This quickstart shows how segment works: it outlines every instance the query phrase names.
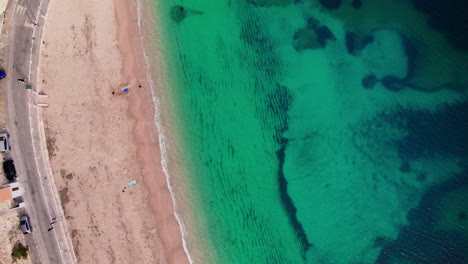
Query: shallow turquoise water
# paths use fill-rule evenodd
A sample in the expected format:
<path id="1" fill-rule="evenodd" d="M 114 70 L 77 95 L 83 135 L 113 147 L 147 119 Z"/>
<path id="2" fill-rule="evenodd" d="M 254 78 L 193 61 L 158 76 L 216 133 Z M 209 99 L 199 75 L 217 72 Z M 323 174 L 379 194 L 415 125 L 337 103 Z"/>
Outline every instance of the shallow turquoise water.
<path id="1" fill-rule="evenodd" d="M 167 66 L 171 73 L 170 92 L 177 102 L 175 111 L 182 125 L 176 128 L 187 151 L 187 165 L 192 173 L 186 176 L 197 194 L 195 213 L 199 220 L 192 224 L 209 238 L 204 246 L 216 256 L 212 261 L 216 263 L 390 263 L 397 261 L 422 264 L 421 259 L 430 259 L 435 246 L 420 243 L 416 235 L 405 235 L 421 228 L 436 242 L 441 237 L 454 236 L 443 243 L 451 243 L 449 254 L 457 264 L 466 257 L 461 249 L 467 237 L 465 217 L 466 199 L 455 186 L 466 186 L 466 150 L 466 92 L 462 89 L 447 89 L 442 85 L 463 87 L 466 80 L 437 79 L 430 75 L 431 69 L 421 65 L 425 57 L 434 55 L 421 49 L 416 58 L 414 50 L 426 32 L 408 35 L 407 25 L 379 22 L 378 6 L 368 7 L 369 17 L 356 26 L 350 22 L 351 5 L 330 11 L 313 2 L 284 1 L 284 6 L 265 6 L 258 4 L 269 1 L 193 1 L 163 2 L 158 9 L 165 22 L 166 46 L 169 51 Z M 419 206 L 435 203 L 425 198 L 426 193 L 434 190 L 444 203 L 455 203 L 454 210 L 421 212 Z M 396 243 L 416 245 L 412 254 L 402 254 Z M 362 82 L 368 75 L 373 85 Z M 428 214 L 436 220 L 428 222 Z M 436 186 L 447 186 L 443 191 Z M 349 34 L 353 28 L 356 35 Z"/>

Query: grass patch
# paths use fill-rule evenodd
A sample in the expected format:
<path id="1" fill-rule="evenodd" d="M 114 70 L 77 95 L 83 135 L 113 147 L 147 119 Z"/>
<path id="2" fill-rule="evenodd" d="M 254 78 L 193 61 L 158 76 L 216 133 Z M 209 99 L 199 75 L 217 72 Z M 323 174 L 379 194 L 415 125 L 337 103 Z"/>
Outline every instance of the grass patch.
<path id="1" fill-rule="evenodd" d="M 12 253 L 12 257 L 13 261 L 15 261 L 19 259 L 26 259 L 28 256 L 29 247 L 23 245 L 21 242 L 17 242 L 13 248 Z"/>

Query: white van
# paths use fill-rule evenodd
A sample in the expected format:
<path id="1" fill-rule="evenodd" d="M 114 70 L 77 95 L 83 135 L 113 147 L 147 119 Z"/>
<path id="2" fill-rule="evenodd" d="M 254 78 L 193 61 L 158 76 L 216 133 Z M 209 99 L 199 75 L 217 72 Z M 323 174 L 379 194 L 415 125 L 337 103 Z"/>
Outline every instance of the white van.
<path id="1" fill-rule="evenodd" d="M 8 133 L 4 133 L 0 134 L 0 152 L 4 152 L 2 153 L 8 152 L 11 148 L 9 144 L 9 137 Z"/>
<path id="2" fill-rule="evenodd" d="M 28 234 L 32 232 L 32 225 L 31 227 L 29 216 L 25 215 L 24 215 L 20 217 L 20 227 L 23 234 Z"/>

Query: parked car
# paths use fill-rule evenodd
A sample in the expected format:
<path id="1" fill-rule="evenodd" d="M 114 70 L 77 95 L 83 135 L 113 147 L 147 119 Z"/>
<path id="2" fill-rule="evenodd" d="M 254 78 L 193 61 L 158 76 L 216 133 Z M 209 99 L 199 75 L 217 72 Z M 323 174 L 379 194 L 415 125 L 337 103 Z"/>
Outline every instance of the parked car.
<path id="1" fill-rule="evenodd" d="M 23 234 L 28 234 L 32 232 L 32 225 L 31 227 L 29 216 L 25 215 L 24 215 L 20 217 L 20 227 Z"/>
<path id="2" fill-rule="evenodd" d="M 17 175 L 15 167 L 14 162 L 13 160 L 6 160 L 3 164 L 3 168 L 6 176 L 8 180 L 13 181 L 17 178 Z"/>
<path id="3" fill-rule="evenodd" d="M 11 148 L 9 144 L 9 137 L 8 133 L 4 133 L 0 134 L 0 152 L 7 152 L 12 149 Z"/>

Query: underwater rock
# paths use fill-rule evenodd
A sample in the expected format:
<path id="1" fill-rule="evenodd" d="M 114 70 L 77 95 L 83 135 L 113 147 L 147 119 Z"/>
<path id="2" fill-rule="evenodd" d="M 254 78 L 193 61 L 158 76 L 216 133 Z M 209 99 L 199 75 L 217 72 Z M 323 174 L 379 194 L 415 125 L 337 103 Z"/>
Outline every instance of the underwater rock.
<path id="1" fill-rule="evenodd" d="M 416 178 L 417 181 L 420 182 L 424 182 L 426 180 L 427 176 L 423 173 L 419 173 Z"/>
<path id="2" fill-rule="evenodd" d="M 307 27 L 311 29 L 315 29 L 314 30 L 321 26 L 321 24 L 318 20 L 313 17 L 310 17 L 307 21 Z"/>
<path id="3" fill-rule="evenodd" d="M 300 51 L 306 49 L 314 49 L 321 48 L 322 44 L 320 43 L 316 33 L 314 32 L 316 31 L 306 28 L 302 28 L 295 32 L 294 37 L 294 42 L 293 44 L 296 51 Z"/>
<path id="4" fill-rule="evenodd" d="M 335 9 L 339 7 L 342 1 L 340 0 L 319 0 L 320 3 L 325 7 L 329 9 Z"/>
<path id="5" fill-rule="evenodd" d="M 328 40 L 336 40 L 335 36 L 334 35 L 329 28 L 321 24 L 318 20 L 313 17 L 310 17 L 307 21 L 307 28 L 312 30 L 315 32 L 317 41 L 321 44 L 322 48 L 326 46 Z"/>
<path id="6" fill-rule="evenodd" d="M 399 168 L 400 172 L 405 173 L 409 173 L 411 170 L 410 165 L 408 161 L 403 161 Z"/>
<path id="7" fill-rule="evenodd" d="M 259 7 L 279 6 L 286 6 L 292 4 L 290 3 L 295 3 L 298 1 L 292 0 L 245 0 L 249 3 Z"/>
<path id="8" fill-rule="evenodd" d="M 173 21 L 177 22 L 175 23 L 179 23 L 181 22 L 189 16 L 196 15 L 202 15 L 205 13 L 202 11 L 192 9 L 188 9 L 184 7 L 179 5 L 176 5 L 171 8 L 170 15 Z"/>
<path id="9" fill-rule="evenodd" d="M 360 0 L 353 0 L 352 3 L 353 8 L 357 8 L 355 9 L 362 7 L 362 1 Z"/>
<path id="10" fill-rule="evenodd" d="M 366 47 L 366 45 L 373 42 L 374 38 L 372 35 L 362 37 L 357 34 L 358 33 L 350 32 L 346 32 L 345 38 L 345 42 L 348 53 L 352 55 L 356 55 L 359 51 Z"/>
<path id="11" fill-rule="evenodd" d="M 347 31 L 368 35 L 377 30 L 385 30 L 397 32 L 407 37 L 410 41 L 411 47 L 416 53 L 407 52 L 409 63 L 409 69 L 411 88 L 426 92 L 434 92 L 439 90 L 448 89 L 463 92 L 468 91 L 468 75 L 464 66 L 468 58 L 468 34 L 466 34 L 468 27 L 468 21 L 467 17 L 468 11 L 468 5 L 466 0 L 437 0 L 381 1 L 361 0 L 363 6 L 355 10 L 352 5 L 354 0 L 343 1 L 338 11 L 330 10 L 329 15 L 343 23 L 343 28 Z M 451 26 L 438 26 L 447 33 L 442 33 L 434 27 L 437 23 Z M 393 73 L 388 73 L 381 75 L 376 71 L 372 70 L 379 79 L 386 75 Z M 307 3 L 313 2 L 321 6 L 316 0 L 302 2 Z M 389 54 L 395 54 L 390 49 Z M 394 73 L 399 78 L 404 77 Z M 447 37 L 453 40 L 448 42 Z M 338 34 L 334 32 L 338 38 Z"/>
<path id="12" fill-rule="evenodd" d="M 358 49 L 357 48 L 358 44 L 358 38 L 356 33 L 352 32 L 346 32 L 345 39 L 346 48 L 348 53 L 352 55 L 356 55 L 355 54 Z"/>
<path id="13" fill-rule="evenodd" d="M 361 82 L 362 86 L 367 89 L 372 89 L 378 81 L 378 80 L 374 73 L 370 73 L 363 78 Z"/>
<path id="14" fill-rule="evenodd" d="M 368 37 L 360 37 L 354 33 L 349 34 L 353 40 L 353 50 L 350 50 L 354 56 L 358 55 L 361 56 L 367 68 L 373 72 L 379 80 L 387 76 L 391 75 L 397 78 L 388 78 L 383 82 L 394 91 L 404 87 L 393 87 L 390 81 L 391 81 L 404 80 L 403 84 L 407 86 L 409 85 L 407 77 L 408 75 L 409 61 L 407 53 L 410 48 L 405 46 L 404 36 L 396 31 L 379 29 L 374 31 L 369 35 L 372 39 Z M 361 51 L 360 49 L 363 45 L 364 46 Z"/>
<path id="15" fill-rule="evenodd" d="M 378 248 L 387 246 L 388 245 L 393 241 L 389 238 L 381 236 L 377 236 L 374 240 L 374 242 L 373 246 Z"/>
<path id="16" fill-rule="evenodd" d="M 414 41 L 409 38 L 403 34 L 401 33 L 399 34 L 402 40 L 403 48 L 407 58 L 407 73 L 405 77 L 405 79 L 409 79 L 408 80 L 412 78 L 416 69 L 416 64 L 418 53 L 417 47 L 415 45 Z"/>
<path id="17" fill-rule="evenodd" d="M 187 8 L 186 10 L 183 6 L 177 5 L 176 5 L 172 7 L 170 13 L 172 20 L 173 20 L 177 23 L 179 23 L 185 19 L 187 17 L 188 13 Z"/>
<path id="18" fill-rule="evenodd" d="M 171 17 L 174 21 L 178 23 L 185 19 L 187 15 L 187 10 L 182 6 L 176 5 L 171 8 Z"/>
<path id="19" fill-rule="evenodd" d="M 381 79 L 381 84 L 390 91 L 397 92 L 405 88 L 405 82 L 402 80 L 393 75 L 388 75 Z"/>
<path id="20" fill-rule="evenodd" d="M 320 43 L 323 46 L 321 47 L 325 47 L 328 40 L 333 40 L 337 39 L 335 37 L 329 28 L 325 26 L 319 26 L 315 31 L 316 35 L 317 33 L 317 38 Z"/>

